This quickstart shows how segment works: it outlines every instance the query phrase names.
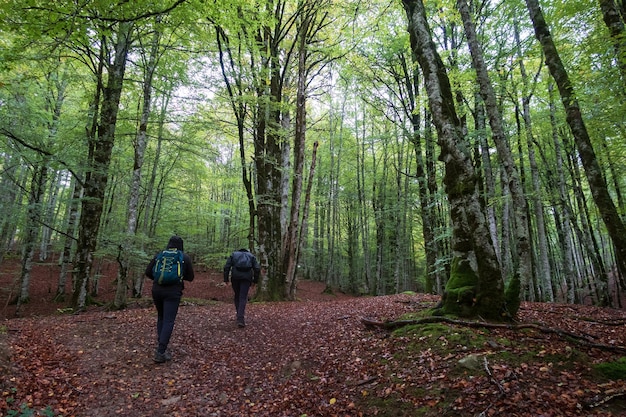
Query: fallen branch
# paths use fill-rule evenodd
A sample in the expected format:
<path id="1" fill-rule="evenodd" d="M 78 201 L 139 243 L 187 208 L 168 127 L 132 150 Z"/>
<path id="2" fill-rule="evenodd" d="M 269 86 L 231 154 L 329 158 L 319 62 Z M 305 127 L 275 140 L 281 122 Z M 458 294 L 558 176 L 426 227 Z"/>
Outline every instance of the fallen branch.
<path id="1" fill-rule="evenodd" d="M 486 374 L 489 376 L 491 382 L 498 387 L 499 390 L 501 395 L 504 395 L 506 392 L 502 385 L 494 378 L 492 373 L 489 367 L 488 362 L 486 356 L 484 356 L 483 359 L 483 363 Z"/>
<path id="2" fill-rule="evenodd" d="M 612 400 L 623 397 L 626 397 L 626 391 L 621 392 L 616 392 L 606 393 L 603 395 L 599 395 L 591 399 L 583 404 L 583 409 L 590 409 L 598 407 Z"/>
<path id="3" fill-rule="evenodd" d="M 415 325 L 437 323 L 446 323 L 460 326 L 476 328 L 486 328 L 512 330 L 533 329 L 546 334 L 555 334 L 564 339 L 571 339 L 576 343 L 584 346 L 623 354 L 626 353 L 626 347 L 593 343 L 590 337 L 577 334 L 559 329 L 551 328 L 534 324 L 491 323 L 482 321 L 466 321 L 437 316 L 432 316 L 413 320 L 384 321 L 384 322 L 363 317 L 360 322 L 369 328 L 381 328 L 391 331 L 409 325 Z"/>

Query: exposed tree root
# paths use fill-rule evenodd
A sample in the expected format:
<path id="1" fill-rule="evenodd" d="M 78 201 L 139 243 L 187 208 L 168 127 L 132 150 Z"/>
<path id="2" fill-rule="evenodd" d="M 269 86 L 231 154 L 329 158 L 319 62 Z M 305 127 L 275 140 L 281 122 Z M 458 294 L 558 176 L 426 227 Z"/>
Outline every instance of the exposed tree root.
<path id="1" fill-rule="evenodd" d="M 361 321 L 366 327 L 373 328 L 382 328 L 386 330 L 394 330 L 404 326 L 434 323 L 446 323 L 461 326 L 477 328 L 490 328 L 512 330 L 533 329 L 546 334 L 555 334 L 562 338 L 571 340 L 575 343 L 583 346 L 624 354 L 626 353 L 626 347 L 593 343 L 592 337 L 578 334 L 559 329 L 551 328 L 534 324 L 495 323 L 480 321 L 466 321 L 437 316 L 433 316 L 420 319 L 410 320 L 387 321 L 383 322 L 363 317 Z"/>

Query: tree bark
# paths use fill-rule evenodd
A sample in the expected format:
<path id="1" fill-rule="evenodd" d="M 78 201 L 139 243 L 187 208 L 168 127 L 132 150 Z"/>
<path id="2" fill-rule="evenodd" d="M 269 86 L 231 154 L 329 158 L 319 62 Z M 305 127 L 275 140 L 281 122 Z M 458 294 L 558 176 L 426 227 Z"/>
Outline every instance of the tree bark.
<path id="1" fill-rule="evenodd" d="M 124 22 L 119 24 L 117 31 L 117 39 L 114 50 L 114 62 L 108 69 L 108 76 L 107 85 L 103 91 L 100 119 L 97 129 L 97 139 L 93 145 L 93 152 L 90 156 L 88 171 L 85 180 L 85 190 L 80 221 L 76 260 L 76 284 L 72 296 L 72 307 L 80 311 L 86 306 L 87 284 L 93 261 L 93 254 L 96 249 L 101 216 L 103 209 L 103 202 L 108 179 L 108 170 L 115 139 L 115 130 L 127 59 L 128 52 L 131 42 L 132 23 Z"/>
<path id="2" fill-rule="evenodd" d="M 30 280 L 32 268 L 35 244 L 39 229 L 39 223 L 42 211 L 41 206 L 49 169 L 48 164 L 48 157 L 45 157 L 33 167 L 33 173 L 31 181 L 25 230 L 26 234 L 24 240 L 19 285 L 20 283 L 19 294 L 17 300 L 16 315 L 21 315 L 21 306 L 30 301 L 29 290 Z"/>
<path id="3" fill-rule="evenodd" d="M 506 313 L 503 280 L 485 216 L 481 206 L 476 175 L 455 108 L 450 84 L 445 68 L 432 40 L 422 0 L 402 0 L 408 18 L 411 47 L 417 58 L 424 76 L 429 105 L 438 134 L 438 140 L 441 150 L 440 160 L 445 164 L 444 182 L 450 205 L 452 226 L 452 253 L 453 259 L 450 278 L 446 286 L 441 307 L 443 313 L 464 316 L 480 316 L 501 321 Z"/>
<path id="4" fill-rule="evenodd" d="M 55 301 L 65 301 L 66 286 L 68 273 L 71 272 L 71 261 L 72 247 L 75 240 L 76 227 L 79 216 L 78 207 L 83 188 L 79 181 L 76 177 L 72 177 L 70 181 L 70 195 L 67 204 L 68 208 L 67 213 L 67 218 L 63 248 L 61 259 L 61 269 L 59 275 L 57 290 L 55 297 Z"/>
<path id="5" fill-rule="evenodd" d="M 536 37 L 542 46 L 546 58 L 546 62 L 557 85 L 566 114 L 566 118 L 575 140 L 593 198 L 615 247 L 616 266 L 621 274 L 626 274 L 626 229 L 610 195 L 607 185 L 595 153 L 576 98 L 573 86 L 563 64 L 539 5 L 538 0 L 526 0 L 527 5 L 534 28 Z"/>
<path id="6" fill-rule="evenodd" d="M 535 213 L 537 236 L 537 255 L 538 259 L 535 277 L 538 280 L 541 292 L 539 301 L 554 302 L 554 292 L 552 284 L 552 275 L 549 260 L 549 253 L 545 223 L 544 208 L 540 197 L 542 193 L 539 175 L 539 170 L 535 155 L 535 141 L 530 112 L 530 103 L 532 95 L 521 49 L 521 44 L 519 32 L 519 26 L 516 15 L 514 18 L 514 34 L 516 49 L 516 53 L 518 56 L 523 88 L 522 91 L 522 117 L 526 134 L 526 142 L 533 190 L 531 199 Z"/>
<path id="7" fill-rule="evenodd" d="M 558 136 L 556 117 L 556 107 L 553 98 L 553 84 L 549 83 L 549 95 L 550 123 L 552 131 L 552 140 L 554 145 L 556 178 L 555 186 L 550 189 L 557 190 L 557 203 L 553 206 L 562 208 L 562 213 L 559 215 L 559 210 L 554 210 L 555 216 L 555 222 L 561 248 L 561 262 L 565 285 L 565 298 L 568 303 L 575 303 L 575 281 L 574 254 L 572 230 L 573 216 L 568 196 L 564 165 L 564 161 L 561 143 Z M 554 177 L 548 173 L 549 178 Z"/>
<path id="8" fill-rule="evenodd" d="M 626 94 L 626 33 L 624 21 L 626 16 L 620 16 L 620 11 L 614 0 L 599 0 L 600 7 L 602 11 L 604 21 L 610 33 L 615 51 L 617 65 L 622 79 L 622 93 Z M 622 6 L 623 8 L 625 3 L 623 0 Z"/>
<path id="9" fill-rule="evenodd" d="M 291 202 L 289 220 L 283 245 L 282 256 L 283 256 L 282 265 L 287 284 L 285 297 L 290 300 L 295 300 L 296 292 L 296 257 L 299 244 L 299 222 L 300 216 L 304 166 L 304 151 L 306 135 L 306 119 L 307 71 L 308 41 L 307 37 L 312 17 L 305 13 L 298 28 L 298 73 L 296 93 L 296 112 L 294 144 L 294 162 L 291 191 Z"/>
<path id="10" fill-rule="evenodd" d="M 526 289 L 532 281 L 532 253 L 530 249 L 530 235 L 528 226 L 527 205 L 519 174 L 511 153 L 503 126 L 503 119 L 498 107 L 495 93 L 488 74 L 486 65 L 484 61 L 482 49 L 478 41 L 474 24 L 470 14 L 469 8 L 465 0 L 457 0 L 457 7 L 461 15 L 472 58 L 472 63 L 476 73 L 481 95 L 484 102 L 492 132 L 492 136 L 498 152 L 498 157 L 501 164 L 505 169 L 508 181 L 508 186 L 513 200 L 515 217 L 514 226 L 518 264 L 509 285 L 512 290 L 507 292 L 507 304 L 510 308 L 509 313 L 514 316 L 519 308 L 520 298 L 519 288 Z"/>
<path id="11" fill-rule="evenodd" d="M 155 29 L 153 33 L 144 73 L 141 112 L 138 131 L 134 148 L 134 162 L 131 180 L 127 214 L 126 239 L 120 243 L 122 249 L 115 296 L 113 303 L 113 309 L 119 310 L 125 308 L 127 304 L 128 281 L 131 270 L 131 262 L 134 257 L 134 243 L 137 230 L 139 201 L 144 155 L 147 145 L 147 133 L 148 123 L 151 112 L 153 82 L 159 51 L 161 33 L 159 27 L 162 18 L 157 17 L 155 21 Z M 140 270 L 138 280 L 133 287 L 133 296 L 137 297 L 141 295 L 141 285 L 144 280 L 144 273 Z"/>

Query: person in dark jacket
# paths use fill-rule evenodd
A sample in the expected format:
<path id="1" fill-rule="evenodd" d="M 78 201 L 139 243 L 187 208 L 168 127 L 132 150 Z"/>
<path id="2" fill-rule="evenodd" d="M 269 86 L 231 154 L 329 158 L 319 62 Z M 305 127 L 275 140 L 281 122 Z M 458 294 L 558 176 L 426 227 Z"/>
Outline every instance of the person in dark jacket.
<path id="1" fill-rule="evenodd" d="M 229 256 L 224 267 L 224 282 L 228 283 L 230 279 L 234 293 L 234 303 L 236 311 L 236 319 L 238 327 L 245 327 L 245 310 L 248 298 L 248 293 L 250 288 L 253 284 L 258 282 L 261 268 L 255 256 L 246 249 L 238 249 Z"/>
<path id="2" fill-rule="evenodd" d="M 152 293 L 153 300 L 157 311 L 157 338 L 158 344 L 154 359 L 155 363 L 160 363 L 168 361 L 172 358 L 171 354 L 167 349 L 173 330 L 180 302 L 184 288 L 184 281 L 193 281 L 194 275 L 191 258 L 184 251 L 182 238 L 178 236 L 172 236 L 169 240 L 166 249 L 175 249 L 183 251 L 182 280 L 173 284 L 167 285 L 160 285 L 153 275 L 153 268 L 155 264 L 157 255 L 155 255 L 146 268 L 145 275 L 149 278 L 153 280 Z"/>

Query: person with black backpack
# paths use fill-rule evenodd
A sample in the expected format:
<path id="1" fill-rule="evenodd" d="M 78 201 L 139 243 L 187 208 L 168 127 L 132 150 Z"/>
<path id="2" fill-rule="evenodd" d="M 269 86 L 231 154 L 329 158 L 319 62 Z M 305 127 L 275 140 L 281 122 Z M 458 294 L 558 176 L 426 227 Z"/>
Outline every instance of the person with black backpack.
<path id="1" fill-rule="evenodd" d="M 172 333 L 184 287 L 184 281 L 193 281 L 194 273 L 190 256 L 183 251 L 183 239 L 178 236 L 172 236 L 169 240 L 167 247 L 155 255 L 146 268 L 145 275 L 153 280 L 152 295 L 157 312 L 157 348 L 154 358 L 154 362 L 161 363 L 171 360 L 173 356 L 167 349 Z"/>
<path id="2" fill-rule="evenodd" d="M 251 286 L 258 282 L 261 268 L 255 256 L 245 248 L 234 251 L 227 259 L 224 269 L 224 282 L 228 283 L 230 279 L 234 293 L 234 303 L 236 311 L 237 326 L 241 328 L 245 327 L 245 310 L 248 298 L 248 293 Z"/>

